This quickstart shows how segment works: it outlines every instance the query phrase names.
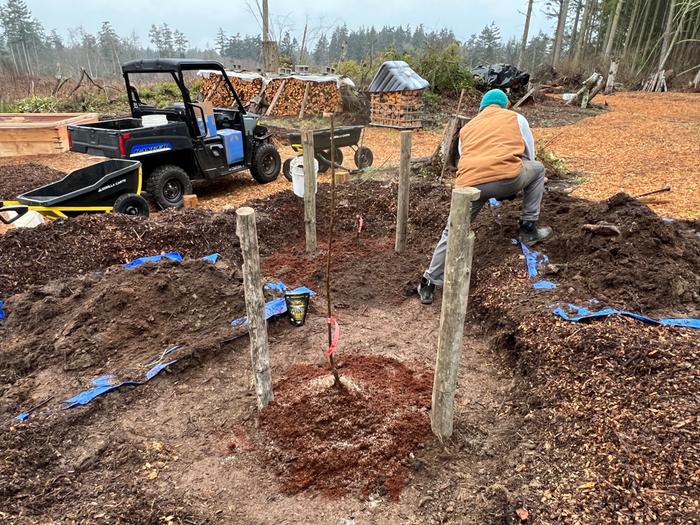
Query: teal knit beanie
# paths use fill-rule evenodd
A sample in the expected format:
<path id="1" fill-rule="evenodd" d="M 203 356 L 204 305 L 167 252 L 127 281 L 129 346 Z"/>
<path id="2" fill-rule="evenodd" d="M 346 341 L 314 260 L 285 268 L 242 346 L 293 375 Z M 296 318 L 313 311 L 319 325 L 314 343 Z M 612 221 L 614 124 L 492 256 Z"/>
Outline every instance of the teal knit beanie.
<path id="1" fill-rule="evenodd" d="M 505 93 L 498 89 L 493 89 L 484 94 L 480 104 L 480 111 L 486 107 L 494 104 L 506 109 L 508 105 L 508 99 Z"/>

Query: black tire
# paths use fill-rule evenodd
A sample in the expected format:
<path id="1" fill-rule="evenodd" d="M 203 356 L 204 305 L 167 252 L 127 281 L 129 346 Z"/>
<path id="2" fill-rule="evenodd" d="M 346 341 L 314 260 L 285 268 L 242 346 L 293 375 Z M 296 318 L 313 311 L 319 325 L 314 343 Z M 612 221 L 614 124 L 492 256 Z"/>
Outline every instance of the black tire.
<path id="1" fill-rule="evenodd" d="M 362 146 L 355 151 L 354 158 L 354 162 L 358 169 L 363 169 L 371 167 L 373 163 L 373 153 L 368 147 Z"/>
<path id="2" fill-rule="evenodd" d="M 320 155 L 316 155 L 316 159 L 318 162 L 318 172 L 323 173 L 327 172 L 331 166 L 331 152 L 330 148 L 322 151 Z M 336 165 L 339 164 L 342 166 L 343 162 L 343 151 L 339 148 L 335 148 L 335 161 Z M 325 158 L 329 160 L 322 160 L 321 155 L 322 155 Z"/>
<path id="3" fill-rule="evenodd" d="M 184 200 L 184 195 L 192 193 L 192 184 L 191 180 L 185 171 L 178 166 L 172 165 L 165 165 L 157 168 L 150 173 L 146 186 L 148 192 L 160 208 L 178 208 L 183 206 Z"/>
<path id="4" fill-rule="evenodd" d="M 273 144 L 264 144 L 256 148 L 254 155 L 253 164 L 250 169 L 252 177 L 260 184 L 266 184 L 272 182 L 277 179 L 282 167 L 281 159 L 279 153 Z"/>
<path id="5" fill-rule="evenodd" d="M 292 182 L 291 167 L 292 158 L 288 158 L 283 164 L 283 168 L 282 170 L 285 177 L 288 181 Z"/>
<path id="6" fill-rule="evenodd" d="M 119 196 L 114 204 L 113 209 L 114 213 L 118 213 L 137 216 L 149 217 L 150 209 L 148 202 L 141 196 L 129 193 Z"/>

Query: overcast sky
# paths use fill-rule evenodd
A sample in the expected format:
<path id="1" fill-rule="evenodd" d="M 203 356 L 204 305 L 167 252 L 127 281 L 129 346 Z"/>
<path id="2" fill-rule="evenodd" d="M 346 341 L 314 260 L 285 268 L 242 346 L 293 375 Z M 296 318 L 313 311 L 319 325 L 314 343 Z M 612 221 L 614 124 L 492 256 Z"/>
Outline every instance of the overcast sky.
<path id="1" fill-rule="evenodd" d="M 526 0 L 345 0 L 311 1 L 307 0 L 269 0 L 272 20 L 278 26 L 285 25 L 300 41 L 306 19 L 311 29 L 325 28 L 331 30 L 336 25 L 346 23 L 351 29 L 361 26 L 406 25 L 416 26 L 422 24 L 428 29 L 451 28 L 459 39 L 465 39 L 492 21 L 500 27 L 504 38 L 522 33 Z M 68 29 L 81 25 L 90 32 L 95 32 L 103 20 L 109 20 L 121 36 L 136 31 L 145 45 L 149 26 L 165 22 L 184 32 L 192 44 L 201 47 L 213 43 L 217 29 L 221 27 L 229 34 L 250 34 L 259 32 L 259 26 L 247 6 L 246 0 L 206 0 L 197 2 L 190 0 L 26 0 L 27 4 L 47 30 L 55 29 L 67 36 Z M 550 31 L 553 24 L 542 13 L 542 7 L 536 7 L 533 13 L 532 35 L 540 29 Z"/>

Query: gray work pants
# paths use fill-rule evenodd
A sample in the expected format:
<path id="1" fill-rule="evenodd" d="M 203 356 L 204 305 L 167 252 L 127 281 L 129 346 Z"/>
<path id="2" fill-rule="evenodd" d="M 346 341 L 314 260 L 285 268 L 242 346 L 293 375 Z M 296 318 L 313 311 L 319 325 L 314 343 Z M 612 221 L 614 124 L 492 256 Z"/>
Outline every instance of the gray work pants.
<path id="1" fill-rule="evenodd" d="M 472 203 L 471 220 L 474 220 L 484 205 L 490 198 L 503 199 L 512 197 L 522 190 L 524 194 L 522 207 L 521 220 L 526 221 L 538 221 L 544 190 L 545 167 L 538 161 L 523 160 L 520 174 L 516 178 L 501 180 L 475 186 L 481 193 L 479 200 Z M 449 229 L 449 222 L 444 230 L 435 250 L 429 267 L 423 275 L 431 284 L 442 286 L 444 277 L 444 269 Z"/>

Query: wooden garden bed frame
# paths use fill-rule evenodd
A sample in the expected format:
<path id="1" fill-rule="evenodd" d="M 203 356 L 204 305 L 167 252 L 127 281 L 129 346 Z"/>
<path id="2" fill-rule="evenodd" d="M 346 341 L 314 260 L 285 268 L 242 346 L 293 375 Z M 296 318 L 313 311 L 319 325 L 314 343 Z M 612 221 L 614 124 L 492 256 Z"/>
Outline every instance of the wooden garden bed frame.
<path id="1" fill-rule="evenodd" d="M 55 154 L 68 151 L 69 147 L 67 125 L 98 122 L 98 113 L 92 113 L 0 113 L 0 157 L 48 154 Z"/>

